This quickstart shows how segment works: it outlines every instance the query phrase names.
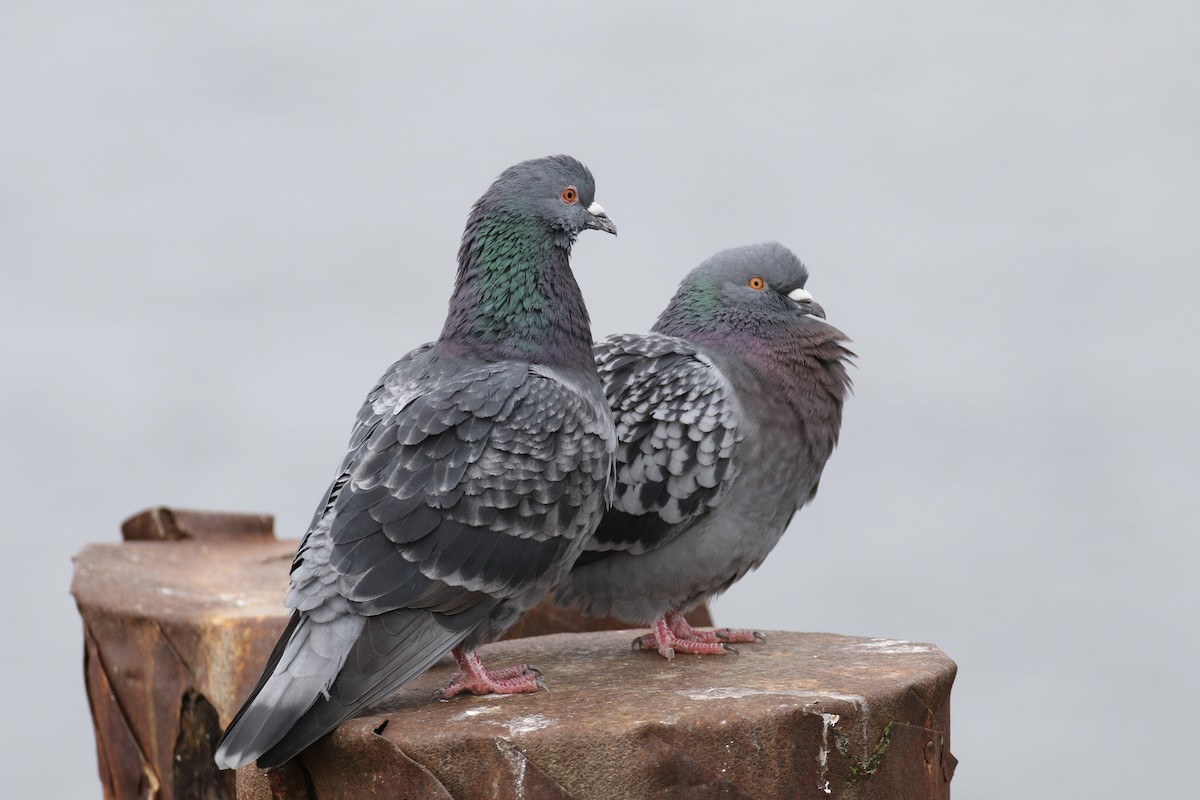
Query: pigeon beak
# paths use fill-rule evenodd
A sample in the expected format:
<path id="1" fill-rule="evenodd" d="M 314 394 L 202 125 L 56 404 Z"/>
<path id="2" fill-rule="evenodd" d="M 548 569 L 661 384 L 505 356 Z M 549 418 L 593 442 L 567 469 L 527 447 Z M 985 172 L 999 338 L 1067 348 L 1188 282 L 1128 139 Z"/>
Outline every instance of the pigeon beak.
<path id="1" fill-rule="evenodd" d="M 615 225 L 607 216 L 602 206 L 594 201 L 587 209 L 589 217 L 586 223 L 587 228 L 599 230 L 615 235 L 618 233 Z"/>
<path id="2" fill-rule="evenodd" d="M 815 303 L 811 294 L 806 290 L 802 288 L 798 288 L 788 293 L 788 297 L 798 304 L 802 313 L 819 317 L 825 319 L 825 313 L 823 309 L 819 304 Z"/>

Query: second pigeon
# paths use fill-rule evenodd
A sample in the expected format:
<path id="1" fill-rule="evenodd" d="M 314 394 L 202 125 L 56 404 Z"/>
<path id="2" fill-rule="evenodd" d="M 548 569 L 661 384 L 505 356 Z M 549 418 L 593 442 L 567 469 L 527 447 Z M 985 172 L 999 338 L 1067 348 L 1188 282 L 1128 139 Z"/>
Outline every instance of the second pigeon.
<path id="1" fill-rule="evenodd" d="M 844 400 L 849 388 L 847 336 L 824 320 L 824 311 L 804 288 L 809 272 L 790 250 L 775 242 L 722 250 L 689 273 L 649 334 L 612 336 L 595 346 L 596 361 L 617 428 L 617 483 L 614 502 L 587 548 L 557 591 L 558 600 L 592 615 L 610 615 L 654 628 L 634 644 L 672 659 L 676 652 L 720 655 L 733 649 L 731 642 L 750 642 L 762 634 L 732 630 L 702 631 L 691 628 L 682 614 L 724 590 L 764 561 L 797 511 L 815 496 L 823 469 L 838 440 Z"/>

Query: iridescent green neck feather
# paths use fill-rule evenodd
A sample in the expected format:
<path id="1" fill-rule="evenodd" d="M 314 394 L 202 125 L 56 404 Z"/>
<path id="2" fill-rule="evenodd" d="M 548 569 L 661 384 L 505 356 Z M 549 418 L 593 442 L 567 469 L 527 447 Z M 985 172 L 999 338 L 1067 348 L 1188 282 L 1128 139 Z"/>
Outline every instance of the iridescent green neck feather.
<path id="1" fill-rule="evenodd" d="M 698 331 L 712 326 L 722 310 L 722 304 L 719 299 L 720 281 L 715 277 L 705 276 L 682 285 L 654 325 L 654 330 L 664 334 L 685 337 Z"/>
<path id="2" fill-rule="evenodd" d="M 582 296 L 569 266 L 572 237 L 548 228 L 545 223 L 532 215 L 502 211 L 487 212 L 477 206 L 469 220 L 459 253 L 459 268 L 449 312 L 439 343 L 443 349 L 456 355 L 471 354 L 489 360 L 519 360 L 565 366 L 589 366 L 592 362 L 590 324 Z"/>

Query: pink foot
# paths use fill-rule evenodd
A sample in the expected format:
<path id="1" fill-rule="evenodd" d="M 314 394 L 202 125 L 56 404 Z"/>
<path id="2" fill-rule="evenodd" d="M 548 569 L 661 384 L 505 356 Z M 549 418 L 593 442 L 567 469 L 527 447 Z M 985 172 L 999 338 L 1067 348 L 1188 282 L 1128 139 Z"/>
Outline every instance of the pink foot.
<path id="1" fill-rule="evenodd" d="M 676 652 L 698 654 L 721 655 L 738 650 L 729 643 L 747 643 L 766 640 L 762 632 L 745 630 L 718 629 L 711 631 L 700 631 L 691 627 L 679 610 L 671 610 L 655 623 L 653 632 L 634 640 L 634 649 L 656 650 L 665 658 L 672 659 Z"/>
<path id="2" fill-rule="evenodd" d="M 766 642 L 766 636 L 760 631 L 737 629 L 721 628 L 710 631 L 702 631 L 692 628 L 680 611 L 673 610 L 664 615 L 667 623 L 673 633 L 679 638 L 707 642 L 752 643 L 756 641 Z"/>
<path id="3" fill-rule="evenodd" d="M 453 654 L 460 668 L 459 672 L 446 687 L 437 691 L 434 695 L 442 699 L 448 699 L 465 692 L 478 695 L 535 692 L 542 688 L 539 670 L 535 667 L 525 664 L 494 670 L 490 670 L 484 667 L 475 651 L 464 653 L 456 647 Z"/>

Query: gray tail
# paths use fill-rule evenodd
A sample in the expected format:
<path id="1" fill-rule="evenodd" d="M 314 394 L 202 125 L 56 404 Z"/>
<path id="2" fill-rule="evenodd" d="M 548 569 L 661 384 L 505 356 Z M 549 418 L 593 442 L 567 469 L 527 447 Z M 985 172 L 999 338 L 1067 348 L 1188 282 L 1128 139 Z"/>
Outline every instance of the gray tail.
<path id="1" fill-rule="evenodd" d="M 237 768 L 252 761 L 282 738 L 328 688 L 335 678 L 359 635 L 363 624 L 362 618 L 348 615 L 338 617 L 326 623 L 315 623 L 312 619 L 297 612 L 292 617 L 272 653 L 257 686 L 224 733 L 215 755 L 216 764 L 223 769 Z"/>
<path id="2" fill-rule="evenodd" d="M 292 668 L 286 667 L 292 647 L 289 641 L 279 658 L 272 656 L 274 667 L 269 678 L 265 678 L 226 732 L 215 755 L 219 765 L 232 769 L 256 759 L 260 769 L 282 765 L 347 719 L 376 704 L 424 672 L 470 633 L 472 628 L 456 630 L 439 623 L 438 616 L 426 610 L 402 609 L 371 617 L 348 616 L 358 624 L 333 673 L 337 680 L 322 681 L 321 655 L 304 652 L 291 657 Z M 316 648 L 318 639 L 310 637 L 306 652 Z M 305 622 L 294 622 L 289 627 L 304 631 Z"/>

